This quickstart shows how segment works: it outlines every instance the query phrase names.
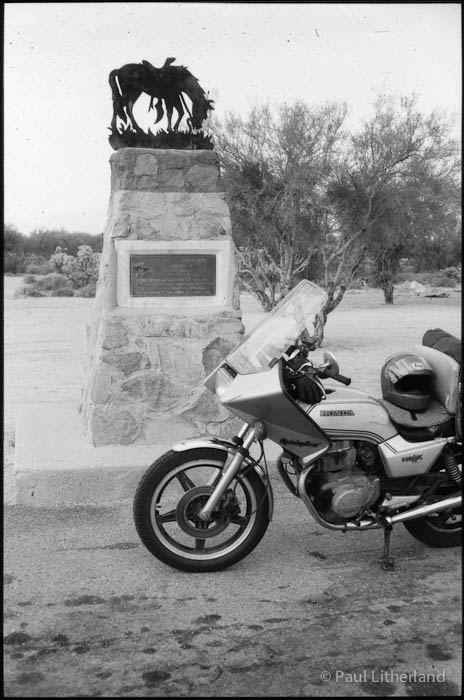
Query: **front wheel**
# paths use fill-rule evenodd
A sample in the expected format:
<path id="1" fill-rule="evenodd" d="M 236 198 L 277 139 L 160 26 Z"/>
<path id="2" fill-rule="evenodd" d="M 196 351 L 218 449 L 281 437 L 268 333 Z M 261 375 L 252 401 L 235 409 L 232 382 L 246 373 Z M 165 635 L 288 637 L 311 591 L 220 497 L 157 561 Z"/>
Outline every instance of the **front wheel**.
<path id="1" fill-rule="evenodd" d="M 207 572 L 221 570 L 241 560 L 255 548 L 263 536 L 269 524 L 269 503 L 267 491 L 259 475 L 252 469 L 238 475 L 229 486 L 209 521 L 202 521 L 198 515 L 221 476 L 227 454 L 222 450 L 211 448 L 197 448 L 181 452 L 170 451 L 155 461 L 142 478 L 135 495 L 133 508 L 135 525 L 139 536 L 145 546 L 156 558 L 175 568 L 191 572 Z"/>

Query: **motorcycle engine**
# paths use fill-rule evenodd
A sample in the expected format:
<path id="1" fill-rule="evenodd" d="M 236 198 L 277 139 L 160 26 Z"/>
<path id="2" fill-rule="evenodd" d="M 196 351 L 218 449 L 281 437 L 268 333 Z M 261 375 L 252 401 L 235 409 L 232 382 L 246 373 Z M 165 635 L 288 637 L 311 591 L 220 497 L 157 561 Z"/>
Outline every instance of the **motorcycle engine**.
<path id="1" fill-rule="evenodd" d="M 342 523 L 352 519 L 359 515 L 376 502 L 380 495 L 380 483 L 375 468 L 377 457 L 377 449 L 368 443 L 356 443 L 346 440 L 333 442 L 331 449 L 319 461 L 314 473 L 315 480 L 310 484 L 315 506 L 325 519 L 334 523 Z"/>

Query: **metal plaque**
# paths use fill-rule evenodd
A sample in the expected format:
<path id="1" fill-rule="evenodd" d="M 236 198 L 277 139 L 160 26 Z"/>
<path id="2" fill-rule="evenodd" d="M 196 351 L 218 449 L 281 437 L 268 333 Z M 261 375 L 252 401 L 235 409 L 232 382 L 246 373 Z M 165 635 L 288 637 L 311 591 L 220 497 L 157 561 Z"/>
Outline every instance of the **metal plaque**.
<path id="1" fill-rule="evenodd" d="M 189 296 L 216 296 L 216 254 L 138 254 L 130 256 L 130 293 L 132 297 L 166 297 Z"/>

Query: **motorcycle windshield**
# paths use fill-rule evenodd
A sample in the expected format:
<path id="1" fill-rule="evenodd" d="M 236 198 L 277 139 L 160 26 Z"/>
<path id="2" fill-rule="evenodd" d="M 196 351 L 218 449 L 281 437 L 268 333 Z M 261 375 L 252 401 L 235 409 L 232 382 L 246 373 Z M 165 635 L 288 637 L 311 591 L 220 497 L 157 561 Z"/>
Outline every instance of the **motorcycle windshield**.
<path id="1" fill-rule="evenodd" d="M 239 374 L 248 374 L 268 371 L 288 348 L 304 333 L 314 337 L 316 320 L 321 313 L 327 299 L 327 293 L 315 284 L 307 280 L 302 280 L 281 302 L 270 312 L 266 316 L 250 333 L 245 336 L 243 342 L 223 360 Z"/>

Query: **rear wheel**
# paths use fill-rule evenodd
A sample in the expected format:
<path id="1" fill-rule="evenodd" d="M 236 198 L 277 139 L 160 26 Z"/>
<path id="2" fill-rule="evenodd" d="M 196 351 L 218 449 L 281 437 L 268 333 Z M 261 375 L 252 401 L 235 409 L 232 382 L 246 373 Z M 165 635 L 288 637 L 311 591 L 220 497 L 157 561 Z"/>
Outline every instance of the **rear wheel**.
<path id="1" fill-rule="evenodd" d="M 237 478 L 231 483 L 210 520 L 206 522 L 200 519 L 199 513 L 222 474 L 226 456 L 225 451 L 212 448 L 199 448 L 181 452 L 170 451 L 157 460 L 142 477 L 134 499 L 134 522 L 140 538 L 148 550 L 157 558 L 168 565 L 185 571 L 196 572 L 218 571 L 238 562 L 252 551 L 262 538 L 269 524 L 268 494 L 259 475 L 252 469 Z"/>
<path id="2" fill-rule="evenodd" d="M 461 545 L 462 537 L 462 522 L 461 509 L 455 509 L 408 521 L 403 523 L 408 532 L 421 542 L 430 546 L 439 548 L 456 547 Z"/>

